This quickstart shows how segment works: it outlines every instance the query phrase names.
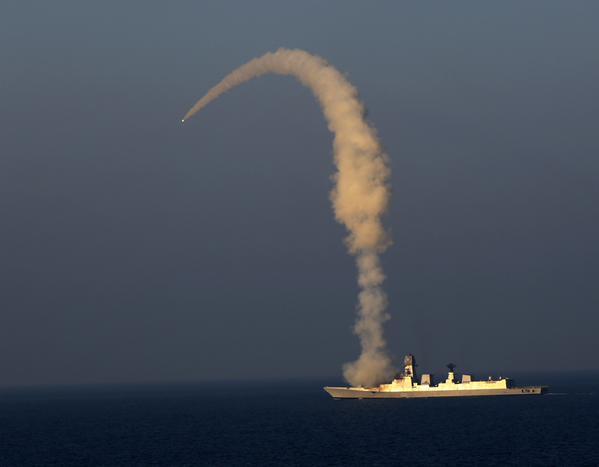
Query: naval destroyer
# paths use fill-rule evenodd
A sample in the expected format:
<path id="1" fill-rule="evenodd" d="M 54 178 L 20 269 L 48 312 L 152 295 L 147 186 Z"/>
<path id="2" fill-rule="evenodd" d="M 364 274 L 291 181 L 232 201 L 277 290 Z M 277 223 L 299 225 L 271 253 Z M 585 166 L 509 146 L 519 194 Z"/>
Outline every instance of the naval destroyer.
<path id="1" fill-rule="evenodd" d="M 417 382 L 416 367 L 416 362 L 413 355 L 407 355 L 404 360 L 404 372 L 390 383 L 380 385 L 376 387 L 324 387 L 324 390 L 336 399 L 396 398 L 461 397 L 484 396 L 521 395 L 540 395 L 546 392 L 547 386 L 538 386 L 516 387 L 510 379 L 501 377 L 497 379 L 492 379 L 477 381 L 472 379 L 471 375 L 463 374 L 460 382 L 456 380 L 454 370 L 456 366 L 451 363 L 447 365 L 449 372 L 445 381 L 434 384 L 433 375 L 429 374 L 422 374 L 420 383 Z"/>

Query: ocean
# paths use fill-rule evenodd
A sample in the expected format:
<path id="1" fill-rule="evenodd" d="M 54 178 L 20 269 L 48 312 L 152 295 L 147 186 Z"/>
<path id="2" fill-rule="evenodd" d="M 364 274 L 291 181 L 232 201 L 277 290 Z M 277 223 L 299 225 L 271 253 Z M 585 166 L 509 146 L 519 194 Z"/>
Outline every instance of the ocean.
<path id="1" fill-rule="evenodd" d="M 336 381 L 254 382 L 10 388 L 0 390 L 0 467 L 25 466 L 349 466 L 443 465 L 468 466 L 492 465 L 599 466 L 599 373 L 572 373 L 520 376 L 518 384 L 542 383 L 550 385 L 550 394 L 542 396 L 395 400 L 332 400 L 321 388 Z"/>

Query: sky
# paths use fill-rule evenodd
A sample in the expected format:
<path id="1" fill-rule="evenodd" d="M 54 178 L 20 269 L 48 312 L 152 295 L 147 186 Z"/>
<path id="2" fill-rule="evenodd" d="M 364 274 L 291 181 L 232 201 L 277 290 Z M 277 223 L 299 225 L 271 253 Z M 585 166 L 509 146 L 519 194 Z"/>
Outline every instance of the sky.
<path id="1" fill-rule="evenodd" d="M 187 109 L 225 74 L 252 58 L 281 47 L 300 48 L 325 57 L 355 84 L 392 162 L 393 199 L 386 221 L 395 243 L 383 256 L 392 319 L 386 324 L 387 346 L 398 362 L 405 353 L 415 354 L 421 368 L 439 372 L 451 360 L 463 371 L 599 369 L 599 245 L 599 127 L 598 3 L 593 1 L 415 2 L 302 1 L 44 2 L 6 0 L 0 8 L 0 385 L 311 378 L 341 379 L 341 365 L 358 357 L 359 343 L 352 333 L 357 293 L 354 263 L 343 245 L 344 228 L 334 221 L 328 195 L 332 185 L 332 136 L 310 91 L 289 77 L 265 76 L 230 92 L 183 126 L 179 121 Z"/>

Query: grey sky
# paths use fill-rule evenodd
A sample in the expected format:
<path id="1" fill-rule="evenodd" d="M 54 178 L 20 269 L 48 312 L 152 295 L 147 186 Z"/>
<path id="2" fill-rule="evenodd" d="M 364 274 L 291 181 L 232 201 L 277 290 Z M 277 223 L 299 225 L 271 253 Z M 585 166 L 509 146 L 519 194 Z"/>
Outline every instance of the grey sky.
<path id="1" fill-rule="evenodd" d="M 339 376 L 341 364 L 358 356 L 358 341 L 351 333 L 356 299 L 355 268 L 341 241 L 346 232 L 333 219 L 328 199 L 332 169 L 330 133 L 310 92 L 288 77 L 265 77 L 232 91 L 183 127 L 179 118 L 212 84 L 241 63 L 280 46 L 302 48 L 327 58 L 357 86 L 393 163 L 393 205 L 388 221 L 396 243 L 384 256 L 392 317 L 386 331 L 393 354 L 415 353 L 422 367 L 436 369 L 451 360 L 468 369 L 597 368 L 599 317 L 599 216 L 599 107 L 598 4 L 594 2 L 418 2 L 260 2 L 5 2 L 0 7 L 0 242 L 0 384 Z"/>

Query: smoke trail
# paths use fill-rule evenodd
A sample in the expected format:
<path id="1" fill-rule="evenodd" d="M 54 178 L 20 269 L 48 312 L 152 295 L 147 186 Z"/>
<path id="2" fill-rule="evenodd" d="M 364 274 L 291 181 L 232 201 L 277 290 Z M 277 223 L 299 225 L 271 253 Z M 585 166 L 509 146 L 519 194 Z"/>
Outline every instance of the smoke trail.
<path id="1" fill-rule="evenodd" d="M 356 256 L 360 289 L 357 321 L 354 329 L 360 340 L 362 349 L 358 360 L 344 365 L 344 376 L 350 384 L 368 386 L 390 379 L 395 372 L 386 350 L 386 345 L 383 335 L 383 324 L 389 317 L 386 312 L 387 298 L 381 286 L 385 278 L 378 255 L 390 245 L 390 239 L 380 219 L 387 210 L 390 196 L 388 158 L 381 148 L 375 131 L 365 120 L 363 106 L 358 98 L 356 89 L 347 81 L 343 75 L 323 59 L 301 50 L 280 49 L 252 60 L 233 71 L 215 86 L 188 111 L 182 121 L 191 117 L 225 92 L 251 79 L 270 73 L 293 76 L 310 89 L 319 101 L 330 130 L 334 135 L 334 157 L 337 171 L 334 177 L 335 185 L 330 195 L 337 221 L 345 225 L 349 232 L 346 242 L 351 253 Z"/>

